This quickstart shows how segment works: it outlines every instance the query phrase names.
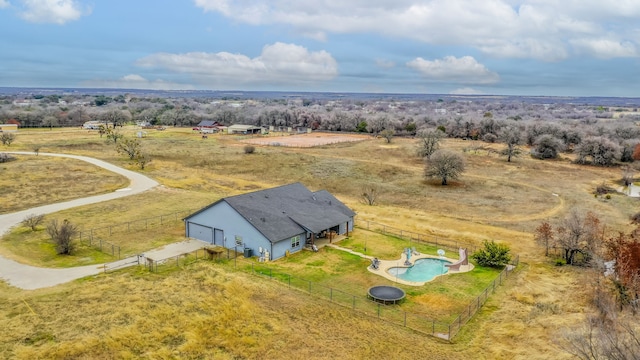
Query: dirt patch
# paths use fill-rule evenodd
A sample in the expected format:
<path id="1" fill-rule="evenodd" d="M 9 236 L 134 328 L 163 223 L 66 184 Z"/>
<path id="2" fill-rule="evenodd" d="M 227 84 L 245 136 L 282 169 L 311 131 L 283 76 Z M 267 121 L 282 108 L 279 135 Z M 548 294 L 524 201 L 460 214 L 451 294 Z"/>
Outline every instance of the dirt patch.
<path id="1" fill-rule="evenodd" d="M 372 137 L 365 135 L 340 134 L 318 133 L 313 133 L 311 134 L 306 134 L 286 136 L 268 137 L 264 137 L 242 140 L 243 143 L 248 143 L 257 145 L 270 146 L 301 147 L 313 147 L 348 142 L 354 142 L 366 140 Z"/>

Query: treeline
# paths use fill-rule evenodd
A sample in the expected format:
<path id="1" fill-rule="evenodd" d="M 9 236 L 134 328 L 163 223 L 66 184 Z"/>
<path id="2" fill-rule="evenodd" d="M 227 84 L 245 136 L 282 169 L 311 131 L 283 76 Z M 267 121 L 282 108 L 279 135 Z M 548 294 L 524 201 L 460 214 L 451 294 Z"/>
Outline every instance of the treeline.
<path id="1" fill-rule="evenodd" d="M 384 131 L 399 136 L 414 136 L 424 130 L 439 130 L 445 137 L 480 141 L 488 143 L 503 143 L 511 147 L 525 145 L 531 147 L 531 154 L 542 159 L 553 158 L 564 152 L 577 154 L 577 162 L 606 166 L 618 161 L 632 161 L 634 149 L 640 141 L 640 114 L 637 108 L 606 108 L 601 106 L 568 104 L 538 104 L 492 101 L 428 101 L 360 100 L 344 99 L 337 101 L 306 99 L 229 100 L 198 98 L 154 98 L 134 97 L 125 94 L 116 96 L 94 95 L 35 95 L 30 98 L 0 97 L 0 123 L 17 123 L 23 127 L 60 127 L 81 126 L 84 122 L 92 120 L 117 125 L 136 122 L 167 126 L 191 127 L 203 120 L 214 120 L 225 125 L 242 124 L 281 128 L 305 127 L 317 130 L 356 132 L 379 134 Z"/>

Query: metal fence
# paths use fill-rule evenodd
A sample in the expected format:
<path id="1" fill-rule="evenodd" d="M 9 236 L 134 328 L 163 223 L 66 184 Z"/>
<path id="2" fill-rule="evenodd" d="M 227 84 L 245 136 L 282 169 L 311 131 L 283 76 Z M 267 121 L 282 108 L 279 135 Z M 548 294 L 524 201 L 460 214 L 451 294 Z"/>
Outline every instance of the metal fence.
<path id="1" fill-rule="evenodd" d="M 82 243 L 96 248 L 103 252 L 111 255 L 120 259 L 127 254 L 123 254 L 120 246 L 104 239 L 115 234 L 128 233 L 134 231 L 139 231 L 160 226 L 174 224 L 196 210 L 184 210 L 173 213 L 166 214 L 114 224 L 107 226 L 80 231 L 78 234 L 78 240 Z"/>
<path id="2" fill-rule="evenodd" d="M 400 310 L 397 306 L 381 304 L 361 295 L 356 295 L 282 272 L 275 270 L 266 263 L 258 263 L 246 259 L 239 253 L 231 249 L 225 249 L 214 255 L 210 250 L 202 249 L 198 250 L 167 258 L 157 260 L 142 258 L 138 258 L 137 263 L 152 272 L 156 273 L 191 264 L 203 259 L 225 259 L 234 261 L 234 268 L 271 279 L 276 280 L 290 288 L 295 289 L 363 314 L 428 335 L 450 341 L 457 335 L 465 324 L 478 312 L 498 286 L 502 284 L 519 263 L 519 255 L 514 256 L 510 265 L 506 266 L 493 281 L 456 316 L 455 320 L 449 323 L 434 320 L 424 315 Z M 396 236 L 420 243 L 456 250 L 462 245 L 475 250 L 475 246 L 469 244 L 416 233 L 365 220 L 359 220 L 369 231 L 378 231 L 384 234 Z M 129 231 L 131 224 L 144 222 L 145 228 L 151 224 L 150 220 L 154 219 L 162 224 L 164 219 L 178 219 L 177 213 L 124 223 L 98 229 L 113 234 L 115 229 L 120 229 L 126 226 Z M 105 272 L 116 269 L 109 269 L 105 268 Z"/>
<path id="3" fill-rule="evenodd" d="M 356 219 L 356 226 L 361 228 L 380 233 L 406 239 L 409 241 L 409 246 L 413 242 L 421 244 L 433 245 L 434 246 L 457 252 L 460 247 L 464 247 L 468 249 L 470 253 L 474 252 L 478 249 L 477 245 L 459 241 L 441 238 L 433 235 L 427 235 L 405 230 L 368 220 Z"/>

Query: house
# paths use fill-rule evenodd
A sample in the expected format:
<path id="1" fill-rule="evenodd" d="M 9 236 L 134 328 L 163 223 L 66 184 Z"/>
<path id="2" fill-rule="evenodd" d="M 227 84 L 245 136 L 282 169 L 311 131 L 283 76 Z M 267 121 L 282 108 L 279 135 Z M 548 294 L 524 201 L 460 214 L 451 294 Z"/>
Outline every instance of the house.
<path id="1" fill-rule="evenodd" d="M 18 130 L 18 125 L 16 124 L 0 124 L 0 132 L 17 132 Z"/>
<path id="2" fill-rule="evenodd" d="M 83 129 L 94 130 L 99 130 L 101 126 L 104 126 L 104 123 L 100 121 L 88 121 L 83 124 Z"/>
<path id="3" fill-rule="evenodd" d="M 210 120 L 202 120 L 197 126 L 197 128 L 201 129 L 206 128 L 218 128 L 216 127 L 223 125 L 216 121 Z"/>
<path id="4" fill-rule="evenodd" d="M 227 129 L 227 133 L 230 134 L 261 134 L 263 131 L 262 127 L 250 125 L 235 124 L 230 126 Z"/>
<path id="5" fill-rule="evenodd" d="M 239 251 L 249 249 L 254 254 L 260 254 L 270 261 L 301 250 L 307 245 L 313 245 L 316 240 L 323 237 L 346 234 L 353 230 L 355 213 L 326 190 L 312 192 L 299 182 L 287 185 L 224 198 L 184 218 L 186 236 L 202 240 L 212 244 Z"/>

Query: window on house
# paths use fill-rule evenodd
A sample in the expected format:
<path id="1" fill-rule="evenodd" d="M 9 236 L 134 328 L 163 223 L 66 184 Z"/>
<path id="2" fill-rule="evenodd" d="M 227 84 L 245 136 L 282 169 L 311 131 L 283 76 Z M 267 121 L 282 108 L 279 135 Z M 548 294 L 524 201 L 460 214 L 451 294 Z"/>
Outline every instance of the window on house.
<path id="1" fill-rule="evenodd" d="M 236 246 L 241 246 L 243 244 L 242 239 L 242 237 L 238 235 L 236 235 L 235 238 L 235 242 Z"/>
<path id="2" fill-rule="evenodd" d="M 299 247 L 300 245 L 300 237 L 299 235 L 297 236 L 292 237 L 291 242 L 291 247 L 294 248 Z"/>

